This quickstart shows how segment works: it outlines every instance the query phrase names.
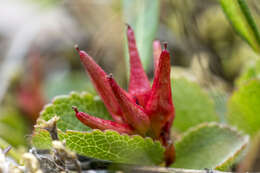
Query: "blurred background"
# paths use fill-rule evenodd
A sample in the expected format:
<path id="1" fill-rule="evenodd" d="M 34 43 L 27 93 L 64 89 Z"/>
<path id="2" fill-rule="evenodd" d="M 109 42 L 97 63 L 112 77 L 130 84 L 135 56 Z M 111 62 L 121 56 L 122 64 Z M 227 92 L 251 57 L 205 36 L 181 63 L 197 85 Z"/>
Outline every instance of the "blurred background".
<path id="1" fill-rule="evenodd" d="M 224 104 L 231 92 L 235 89 L 239 82 L 239 77 L 242 72 L 255 65 L 258 55 L 236 34 L 226 17 L 217 0 L 161 0 L 141 1 L 135 0 L 131 1 L 109 0 L 37 0 L 0 0 L 0 137 L 22 152 L 28 145 L 28 138 L 39 114 L 45 104 L 50 102 L 57 95 L 67 94 L 71 91 L 86 91 L 94 92 L 92 87 L 76 52 L 73 45 L 77 44 L 82 49 L 88 52 L 107 73 L 112 73 L 120 84 L 126 88 L 128 79 L 127 62 L 125 47 L 125 35 L 126 23 L 130 24 L 135 30 L 138 46 L 145 68 L 151 80 L 153 76 L 152 53 L 152 40 L 157 39 L 168 42 L 169 49 L 172 56 L 173 76 L 185 76 L 196 82 L 206 90 L 210 90 L 220 113 L 225 114 Z M 260 3 L 256 0 L 250 0 L 248 3 L 258 24 L 260 21 Z"/>

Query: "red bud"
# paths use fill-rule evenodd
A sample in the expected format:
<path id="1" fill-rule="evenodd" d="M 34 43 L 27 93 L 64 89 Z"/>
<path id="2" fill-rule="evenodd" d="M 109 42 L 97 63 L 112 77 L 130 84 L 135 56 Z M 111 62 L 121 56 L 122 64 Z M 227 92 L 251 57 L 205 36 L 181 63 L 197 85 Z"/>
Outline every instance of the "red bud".
<path id="1" fill-rule="evenodd" d="M 135 97 L 138 101 L 140 105 L 145 106 L 146 103 L 151 89 L 149 80 L 144 70 L 139 56 L 138 51 L 136 44 L 134 33 L 131 27 L 128 24 L 127 30 L 128 46 L 129 50 L 130 66 L 130 78 L 128 90 L 131 95 Z"/>
<path id="2" fill-rule="evenodd" d="M 118 103 L 116 98 L 115 97 L 108 81 L 107 80 L 106 75 L 107 75 L 99 65 L 95 63 L 95 62 L 86 52 L 82 51 L 79 50 L 77 46 L 76 48 L 80 56 L 80 58 L 85 68 L 85 69 L 88 73 L 97 91 L 101 97 L 105 105 L 112 117 L 116 122 L 123 122 L 122 118 L 120 115 L 122 114 Z"/>
<path id="3" fill-rule="evenodd" d="M 150 124 L 149 118 L 145 113 L 142 107 L 136 104 L 132 99 L 127 96 L 123 90 L 123 89 L 120 88 L 112 77 L 113 76 L 108 76 L 108 79 L 116 97 L 120 105 L 125 121 L 127 121 L 127 123 L 135 128 L 139 133 L 144 134 L 148 131 Z"/>
<path id="4" fill-rule="evenodd" d="M 151 95 L 149 99 L 145 108 L 146 111 L 150 118 L 151 122 L 152 129 L 156 137 L 158 137 L 163 127 L 169 119 L 173 116 L 174 116 L 174 109 L 172 101 L 171 87 L 170 74 L 171 65 L 170 62 L 170 56 L 169 52 L 165 49 L 161 53 L 158 65 L 158 69 L 156 71 L 155 77 L 152 88 Z"/>
<path id="5" fill-rule="evenodd" d="M 128 124 L 122 123 L 118 123 L 113 121 L 107 120 L 102 119 L 94 116 L 92 116 L 88 114 L 83 112 L 79 112 L 77 108 L 75 107 L 73 107 L 74 110 L 76 114 L 76 117 L 83 123 L 89 127 L 93 129 L 108 130 L 106 129 L 114 130 L 120 133 L 133 134 L 133 130 Z"/>

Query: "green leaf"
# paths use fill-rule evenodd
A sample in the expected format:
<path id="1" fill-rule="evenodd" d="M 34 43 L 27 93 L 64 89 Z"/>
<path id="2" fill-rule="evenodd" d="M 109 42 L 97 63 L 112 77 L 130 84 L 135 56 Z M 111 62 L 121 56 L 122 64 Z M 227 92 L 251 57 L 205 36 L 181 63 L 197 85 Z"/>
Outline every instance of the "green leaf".
<path id="1" fill-rule="evenodd" d="M 243 85 L 244 84 L 245 84 L 250 80 L 254 78 L 259 78 L 260 76 L 260 60 L 255 60 L 257 61 L 253 61 L 253 63 L 251 63 L 249 67 L 247 67 L 241 75 L 236 81 L 235 83 L 238 87 Z"/>
<path id="2" fill-rule="evenodd" d="M 260 35 L 256 24 L 253 18 L 247 5 L 245 0 L 219 0 L 224 12 L 231 23 L 233 27 L 236 31 L 255 51 L 259 53 L 260 51 Z"/>
<path id="3" fill-rule="evenodd" d="M 177 168 L 199 169 L 203 169 L 207 168 L 209 169 L 226 170 L 235 161 L 248 144 L 249 140 L 248 136 L 242 136 L 240 133 L 226 125 L 223 125 L 215 123 L 204 123 L 190 130 L 183 136 L 181 140 L 176 142 L 176 162 L 171 166 Z"/>
<path id="4" fill-rule="evenodd" d="M 163 162 L 163 157 L 164 149 L 159 142 L 155 142 L 150 138 L 143 138 L 137 135 L 133 136 L 125 135 L 121 135 L 114 131 L 108 130 L 103 132 L 99 130 L 94 130 L 90 132 L 85 132 L 73 131 L 69 130 L 65 132 L 59 131 L 59 136 L 61 140 L 66 140 L 66 146 L 73 151 L 79 154 L 99 159 L 112 161 L 120 163 L 124 163 L 144 165 L 157 165 Z M 34 134 L 32 140 L 33 145 L 38 148 L 49 148 L 51 145 L 51 140 L 49 134 L 44 130 L 36 129 Z"/>
<path id="5" fill-rule="evenodd" d="M 173 128 L 178 130 L 182 132 L 186 130 L 191 127 L 195 126 L 203 122 L 205 122 L 218 121 L 218 117 L 215 111 L 213 100 L 212 101 L 208 94 L 202 90 L 199 85 L 195 84 L 197 83 L 190 82 L 183 78 L 178 78 L 180 79 L 172 79 L 172 87 L 173 101 L 175 108 L 175 118 L 173 126 Z"/>
<path id="6" fill-rule="evenodd" d="M 27 122 L 24 119 L 23 115 L 18 113 L 17 110 L 16 110 L 12 108 L 8 108 L 4 107 L 6 108 L 1 109 L 0 116 L 0 137 L 7 141 L 10 144 L 14 147 L 17 147 L 22 145 L 26 145 L 26 140 L 25 136 L 28 134 L 29 130 L 29 126 Z"/>
<path id="7" fill-rule="evenodd" d="M 94 116 L 97 116 L 106 119 L 111 119 L 111 118 L 103 104 L 97 96 L 94 96 L 88 93 L 81 93 L 81 94 L 73 92 L 68 96 L 60 96 L 55 98 L 53 102 L 45 107 L 41 114 L 40 119 L 47 121 L 55 115 L 59 116 L 61 118 L 57 123 L 59 139 L 66 140 L 66 144 L 69 149 L 83 155 L 99 159 L 108 160 L 117 162 L 150 165 L 156 165 L 162 162 L 164 149 L 159 142 L 155 142 L 150 138 L 143 138 L 137 135 L 135 136 L 121 135 L 114 131 L 108 131 L 102 132 L 99 130 L 92 130 L 83 124 L 75 117 L 75 113 L 72 109 L 72 106 L 77 106 L 80 111 L 86 112 Z M 51 139 L 49 133 L 45 130 L 36 128 L 32 137 L 32 144 L 36 147 L 42 149 L 46 149 L 51 147 Z M 38 125 L 42 122 L 39 120 Z"/>
<path id="8" fill-rule="evenodd" d="M 26 134 L 22 133 L 16 129 L 11 127 L 6 124 L 2 123 L 0 123 L 0 137 L 2 138 L 12 145 L 12 146 L 17 147 L 22 145 L 26 145 L 26 142 L 25 135 Z"/>
<path id="9" fill-rule="evenodd" d="M 232 124 L 236 126 L 240 129 L 251 135 L 255 135 L 260 129 L 260 80 L 256 79 L 248 81 L 245 85 L 242 85 L 239 89 L 234 92 L 231 98 L 228 103 L 228 121 Z"/>
<path id="10" fill-rule="evenodd" d="M 82 123 L 75 117 L 75 113 L 73 109 L 72 110 L 72 106 L 76 106 L 79 110 L 87 113 L 94 116 L 100 117 L 104 119 L 111 119 L 111 117 L 107 111 L 103 103 L 99 98 L 98 96 L 95 96 L 88 93 L 84 93 L 84 92 L 80 94 L 75 92 L 73 92 L 69 95 L 59 96 L 55 98 L 54 99 L 52 103 L 44 107 L 44 109 L 41 113 L 40 115 L 40 119 L 42 119 L 46 121 L 50 119 L 55 115 L 59 116 L 60 118 L 57 125 L 60 130 L 64 131 L 68 129 L 72 130 L 87 131 L 91 129 Z"/>
<path id="11" fill-rule="evenodd" d="M 8 156 L 9 156 L 16 161 L 19 162 L 21 159 L 22 152 L 18 150 L 17 150 L 14 148 L 13 148 L 8 152 Z M 12 146 L 11 144 L 7 143 L 4 139 L 0 138 L 0 149 L 4 149 L 10 146 Z"/>
<path id="12" fill-rule="evenodd" d="M 144 69 L 147 71 L 149 67 L 151 61 L 152 53 L 152 43 L 155 38 L 156 31 L 158 26 L 159 14 L 159 0 L 123 0 L 122 4 L 123 8 L 124 17 L 125 17 L 124 21 L 130 25 L 134 29 L 136 38 L 137 45 L 139 53 Z M 126 60 L 127 64 L 129 59 L 128 53 L 128 49 L 126 49 L 127 51 L 126 55 L 127 61 Z"/>
<path id="13" fill-rule="evenodd" d="M 219 118 L 219 121 L 217 122 L 226 123 L 227 105 L 227 101 L 229 97 L 228 93 L 223 89 L 221 88 L 214 88 L 214 87 L 210 89 L 209 88 L 208 93 L 212 99 L 214 103 L 216 112 Z"/>

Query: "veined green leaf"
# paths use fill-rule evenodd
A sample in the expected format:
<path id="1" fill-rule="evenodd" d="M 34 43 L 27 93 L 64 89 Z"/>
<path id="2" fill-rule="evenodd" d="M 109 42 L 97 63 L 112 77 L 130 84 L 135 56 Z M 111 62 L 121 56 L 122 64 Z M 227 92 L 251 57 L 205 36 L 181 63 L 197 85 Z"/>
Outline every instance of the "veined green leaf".
<path id="1" fill-rule="evenodd" d="M 59 129 L 63 131 L 68 130 L 66 129 L 73 130 L 87 131 L 91 129 L 82 123 L 75 117 L 75 113 L 73 109 L 72 110 L 72 106 L 76 106 L 79 110 L 80 111 L 85 112 L 91 115 L 99 117 L 105 119 L 111 119 L 110 115 L 107 111 L 103 103 L 99 98 L 98 96 L 93 95 L 89 93 L 79 93 L 73 92 L 69 95 L 59 96 L 55 98 L 54 99 L 51 104 L 46 105 L 40 115 L 40 119 L 47 121 L 53 117 L 55 115 L 59 116 L 60 118 L 57 125 Z"/>
<path id="2" fill-rule="evenodd" d="M 104 105 L 99 98 L 88 93 L 81 93 L 81 94 L 73 92 L 69 95 L 56 97 L 51 104 L 47 105 L 42 112 L 39 120 L 49 120 L 56 115 L 60 118 L 57 123 L 59 139 L 66 140 L 66 146 L 73 151 L 79 154 L 99 159 L 108 160 L 123 163 L 129 163 L 145 165 L 156 165 L 163 162 L 163 157 L 164 149 L 158 141 L 156 142 L 149 138 L 143 138 L 137 135 L 132 136 L 126 135 L 121 135 L 117 132 L 108 130 L 103 132 L 99 130 L 92 130 L 83 124 L 75 117 L 75 113 L 72 108 L 72 106 L 76 106 L 79 110 L 104 119 L 112 119 L 104 106 Z M 32 145 L 41 149 L 46 149 L 51 147 L 51 139 L 49 134 L 46 130 L 35 127 L 32 139 Z M 43 121 L 37 121 L 38 126 Z"/>
<path id="3" fill-rule="evenodd" d="M 120 163 L 136 164 L 141 165 L 157 165 L 163 162 L 163 156 L 164 150 L 159 141 L 155 142 L 150 138 L 143 138 L 137 135 L 132 136 L 126 135 L 121 135 L 117 132 L 109 130 L 103 132 L 99 130 L 94 130 L 90 132 L 85 132 L 73 131 L 69 130 L 65 132 L 60 131 L 58 132 L 60 139 L 66 141 L 66 146 L 73 151 L 77 153 L 82 155 L 99 159 L 112 161 Z M 35 129 L 32 139 L 32 143 L 35 147 L 43 149 L 50 148 L 51 146 L 51 140 L 49 135 L 47 131 L 42 129 Z"/>

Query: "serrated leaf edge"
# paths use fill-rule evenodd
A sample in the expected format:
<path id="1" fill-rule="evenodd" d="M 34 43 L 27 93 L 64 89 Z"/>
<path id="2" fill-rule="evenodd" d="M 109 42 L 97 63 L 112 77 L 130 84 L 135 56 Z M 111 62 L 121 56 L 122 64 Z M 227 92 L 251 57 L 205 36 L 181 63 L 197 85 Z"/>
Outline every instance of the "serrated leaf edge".
<path id="1" fill-rule="evenodd" d="M 41 116 L 45 109 L 53 105 L 56 100 L 60 99 L 67 98 L 69 99 L 72 95 L 76 94 L 80 96 L 81 97 L 83 97 L 87 95 L 92 96 L 94 100 L 100 100 L 100 97 L 96 97 L 96 96 L 90 93 L 85 91 L 81 92 L 78 92 L 72 91 L 68 94 L 60 95 L 56 96 L 52 99 L 51 103 L 47 104 L 43 107 L 43 109 L 40 113 Z M 104 130 L 102 131 L 98 129 L 93 129 L 89 131 L 83 131 L 71 130 L 67 130 L 64 132 L 58 129 L 58 132 L 66 133 L 71 131 L 72 132 L 89 133 L 93 133 L 91 132 L 98 131 L 103 132 L 105 133 L 110 131 L 119 134 L 117 135 L 129 136 L 130 138 L 134 138 L 139 137 L 147 141 L 158 143 L 160 146 L 161 144 L 160 142 L 149 137 L 143 137 L 139 135 L 132 135 L 124 134 L 120 134 L 116 131 L 112 130 Z M 162 148 L 164 149 L 163 146 Z"/>
<path id="2" fill-rule="evenodd" d="M 95 97 L 94 96 L 94 95 L 90 93 L 85 91 L 81 92 L 78 92 L 72 91 L 68 94 L 65 94 L 56 96 L 52 99 L 50 103 L 46 104 L 41 111 L 39 115 L 41 116 L 45 110 L 46 108 L 51 107 L 54 103 L 56 101 L 60 99 L 68 98 L 66 99 L 68 99 L 72 97 L 72 95 L 76 94 L 77 95 L 80 97 L 89 96 Z"/>
<path id="3" fill-rule="evenodd" d="M 90 131 L 83 131 L 71 130 L 67 130 L 64 132 L 59 129 L 57 129 L 58 133 L 58 135 L 61 134 L 69 134 L 69 132 L 72 132 L 84 134 L 91 134 L 95 132 L 103 133 L 105 134 L 111 132 L 117 135 L 124 136 L 126 136 L 130 138 L 131 139 L 141 139 L 147 142 L 151 143 L 151 142 L 160 147 L 163 151 L 163 153 L 165 149 L 158 140 L 153 140 L 152 138 L 148 137 L 143 137 L 139 135 L 135 135 L 121 134 L 116 131 L 112 130 L 106 130 L 102 131 L 98 129 L 93 129 Z M 49 132 L 45 129 L 38 129 L 40 133 L 40 131 L 42 131 Z M 34 129 L 34 133 L 31 135 L 34 136 L 36 134 Z"/>
<path id="4" fill-rule="evenodd" d="M 226 163 L 231 162 L 235 157 L 235 156 L 239 155 L 240 152 L 246 147 L 249 142 L 250 137 L 248 136 L 250 135 L 245 135 L 244 133 L 240 131 L 235 127 L 231 126 L 227 124 L 222 124 L 215 122 L 208 122 L 210 123 L 205 122 L 207 123 L 202 123 L 197 126 L 193 127 L 192 127 L 185 132 L 183 134 L 181 138 L 177 141 L 175 142 L 177 143 L 181 141 L 185 138 L 190 134 L 195 132 L 200 129 L 206 127 L 218 127 L 223 129 L 227 129 L 234 133 L 237 137 L 242 139 L 243 145 L 239 147 L 239 149 L 234 153 L 230 156 L 229 155 L 226 160 L 225 158 L 220 164 L 216 165 L 214 169 L 219 169 L 220 171 L 222 166 L 223 167 Z"/>
<path id="5" fill-rule="evenodd" d="M 144 143 L 145 146 L 153 145 L 151 146 L 156 147 L 162 152 L 159 153 L 163 153 L 165 152 L 165 148 L 163 147 L 159 141 L 154 141 L 152 138 L 148 137 L 143 137 L 139 135 L 135 135 L 121 134 L 116 131 L 112 130 L 106 130 L 102 131 L 98 129 L 93 129 L 90 131 L 83 131 L 71 130 L 67 130 L 64 132 L 58 129 L 57 128 L 58 134 L 58 136 L 62 137 L 66 144 L 66 137 L 64 136 L 68 135 L 68 137 L 71 133 L 69 132 L 83 134 L 90 134 L 98 133 L 97 135 L 101 134 L 105 136 L 106 136 L 106 133 L 112 133 L 112 135 L 126 136 L 128 139 L 129 140 L 135 140 L 139 141 L 138 143 L 140 143 L 140 140 L 142 140 L 141 144 L 142 143 Z M 36 131 L 33 132 L 32 137 L 36 135 L 41 133 L 42 132 L 47 132 L 49 136 L 50 138 L 50 136 L 47 130 L 45 129 L 38 128 L 38 129 L 37 133 Z M 76 152 L 78 151 L 73 150 Z M 32 143 L 31 143 L 32 145 L 34 144 Z M 163 162 L 163 160 L 160 161 Z M 111 154 L 113 154 L 112 152 Z"/>
<path id="6" fill-rule="evenodd" d="M 127 137 L 134 138 L 138 138 L 143 139 L 148 142 L 149 141 L 161 146 L 161 147 L 164 151 L 164 147 L 162 147 L 160 142 L 157 140 L 153 140 L 152 138 L 148 137 L 143 137 L 139 135 L 132 135 L 124 134 L 120 134 L 116 131 L 112 130 L 106 130 L 102 131 L 98 129 L 93 129 L 89 131 L 83 131 L 71 130 L 67 130 L 64 132 L 59 129 L 58 128 L 58 133 L 64 133 L 71 132 L 88 133 L 92 133 L 96 131 L 98 131 L 104 133 L 108 132 L 112 132 L 118 135 L 129 136 Z M 69 99 L 72 95 L 76 94 L 81 97 L 83 97 L 87 95 L 92 96 L 93 96 L 93 99 L 98 100 L 100 100 L 100 97 L 96 97 L 96 96 L 90 93 L 85 91 L 81 92 L 78 92 L 72 91 L 68 94 L 60 95 L 56 96 L 52 99 L 51 103 L 47 104 L 43 107 L 43 109 L 40 113 L 41 116 L 45 109 L 53 105 L 56 100 L 61 99 L 67 98 Z M 44 131 L 46 130 L 44 129 L 39 129 Z"/>
<path id="7" fill-rule="evenodd" d="M 124 133 L 121 134 L 116 131 L 112 130 L 102 130 L 104 131 L 97 129 L 93 129 L 90 131 L 85 131 L 69 130 L 65 130 L 67 131 L 61 133 L 65 133 L 70 132 L 87 133 L 90 134 L 96 132 L 100 132 L 105 134 L 111 132 L 117 135 L 124 136 L 126 136 L 133 139 L 143 139 L 143 140 L 148 142 L 152 142 L 157 145 L 159 145 L 164 151 L 164 146 L 163 148 L 161 144 L 158 140 L 154 140 L 150 137 L 143 137 L 139 135 L 131 135 Z"/>

